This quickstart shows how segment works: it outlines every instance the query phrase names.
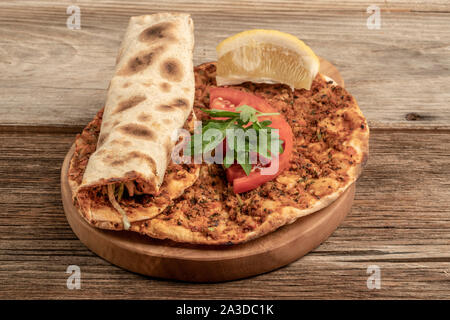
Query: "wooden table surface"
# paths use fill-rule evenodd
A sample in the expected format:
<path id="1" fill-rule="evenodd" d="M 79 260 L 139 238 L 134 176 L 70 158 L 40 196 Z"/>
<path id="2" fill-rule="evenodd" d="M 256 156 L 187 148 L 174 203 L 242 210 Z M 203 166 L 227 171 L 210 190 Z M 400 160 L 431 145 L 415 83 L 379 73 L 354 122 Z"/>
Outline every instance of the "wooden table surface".
<path id="1" fill-rule="evenodd" d="M 134 298 L 138 299 L 199 298 L 375 298 L 450 298 L 450 6 L 448 1 L 333 1 L 170 1 L 34 1 L 0 1 L 0 298 L 83 298 Z M 341 72 L 347 88 L 356 98 L 371 127 L 370 159 L 357 185 L 355 202 L 351 212 L 339 229 L 323 244 L 305 257 L 279 270 L 248 279 L 218 284 L 193 284 L 152 279 L 125 271 L 108 263 L 89 251 L 73 234 L 65 218 L 61 203 L 59 173 L 63 159 L 75 136 L 103 105 L 108 83 L 113 73 L 116 54 L 130 16 L 151 13 L 159 11 L 180 11 L 192 13 L 195 24 L 195 64 L 215 59 L 215 45 L 224 38 L 244 29 L 267 28 L 290 32 L 306 41 L 317 54 L 333 62 Z M 66 285 L 68 265 L 78 265 L 81 270 L 81 290 L 69 290 Z M 81 10 L 81 30 L 67 29 L 67 6 L 77 4 Z M 381 29 L 368 29 L 366 22 L 368 17 L 367 6 L 377 3 L 381 11 Z M 372 265 L 380 267 L 381 288 L 369 290 L 367 268 Z"/>

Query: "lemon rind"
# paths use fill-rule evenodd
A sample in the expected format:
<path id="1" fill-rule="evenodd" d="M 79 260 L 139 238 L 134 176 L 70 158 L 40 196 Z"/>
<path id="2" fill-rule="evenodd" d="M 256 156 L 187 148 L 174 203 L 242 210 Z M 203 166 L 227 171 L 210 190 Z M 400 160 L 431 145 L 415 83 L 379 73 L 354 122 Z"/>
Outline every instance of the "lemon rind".
<path id="1" fill-rule="evenodd" d="M 216 48 L 218 59 L 230 51 L 236 50 L 252 42 L 268 43 L 278 47 L 285 48 L 299 54 L 299 56 L 303 62 L 304 68 L 308 70 L 313 80 L 319 71 L 320 66 L 320 62 L 318 58 L 309 46 L 308 46 L 301 40 L 290 34 L 275 30 L 258 29 L 254 29 L 241 32 L 230 37 L 222 41 Z M 235 75 L 236 76 L 218 77 L 217 78 L 218 85 L 229 85 L 241 83 L 247 81 L 269 83 L 274 83 L 274 79 L 259 78 L 255 79 L 250 77 Z"/>

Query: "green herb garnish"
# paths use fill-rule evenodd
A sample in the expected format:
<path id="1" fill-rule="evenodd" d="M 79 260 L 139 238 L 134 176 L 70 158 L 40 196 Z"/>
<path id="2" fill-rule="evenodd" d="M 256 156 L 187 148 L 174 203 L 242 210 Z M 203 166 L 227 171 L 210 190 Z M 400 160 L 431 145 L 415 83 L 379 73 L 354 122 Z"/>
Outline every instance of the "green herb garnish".
<path id="1" fill-rule="evenodd" d="M 252 162 L 250 158 L 250 153 L 258 154 L 270 160 L 273 154 L 276 155 L 283 152 L 282 141 L 276 131 L 269 127 L 272 123 L 270 120 L 258 121 L 259 117 L 278 115 L 280 113 L 262 113 L 248 105 L 244 105 L 236 108 L 237 112 L 214 109 L 201 109 L 213 118 L 228 118 L 223 120 L 211 119 L 204 122 L 202 128 L 202 132 L 192 135 L 184 155 L 212 152 L 219 144 L 227 138 L 227 143 L 234 150 L 231 154 L 227 153 L 223 164 L 225 168 L 229 167 L 236 161 L 241 166 L 248 176 L 252 168 Z M 276 139 L 279 147 L 278 150 L 271 150 L 272 138 Z M 196 147 L 196 141 L 201 143 L 201 148 Z M 243 140 L 244 143 L 238 143 Z"/>

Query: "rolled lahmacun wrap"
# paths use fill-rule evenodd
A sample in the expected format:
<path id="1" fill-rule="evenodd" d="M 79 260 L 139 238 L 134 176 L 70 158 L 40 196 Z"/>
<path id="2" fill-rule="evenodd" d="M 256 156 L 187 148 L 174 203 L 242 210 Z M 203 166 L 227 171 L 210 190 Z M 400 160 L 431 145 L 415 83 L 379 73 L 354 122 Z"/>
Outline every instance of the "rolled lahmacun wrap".
<path id="1" fill-rule="evenodd" d="M 90 157 L 80 185 L 76 194 L 79 206 L 86 216 L 92 214 L 92 197 L 112 190 L 105 189 L 110 185 L 117 187 L 119 183 L 123 183 L 131 196 L 135 194 L 144 194 L 155 195 L 159 193 L 174 145 L 173 133 L 182 127 L 192 111 L 195 87 L 192 58 L 194 41 L 192 20 L 188 14 L 159 13 L 161 14 L 140 16 L 131 18 L 118 54 L 116 68 L 108 90 L 96 151 Z M 137 219 L 149 218 L 145 216 Z"/>

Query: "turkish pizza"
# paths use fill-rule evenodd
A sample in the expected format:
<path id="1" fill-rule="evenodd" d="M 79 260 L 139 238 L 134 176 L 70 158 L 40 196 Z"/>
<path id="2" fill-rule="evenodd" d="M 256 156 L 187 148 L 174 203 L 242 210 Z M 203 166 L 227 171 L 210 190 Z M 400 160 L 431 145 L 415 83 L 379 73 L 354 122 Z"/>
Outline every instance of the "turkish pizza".
<path id="1" fill-rule="evenodd" d="M 264 176 L 259 173 L 264 166 L 250 165 L 236 161 L 227 165 L 218 163 L 178 164 L 169 159 L 164 178 L 157 191 L 144 188 L 140 179 L 133 180 L 132 170 L 125 172 L 124 177 L 108 182 L 114 184 L 113 193 L 108 195 L 108 186 L 100 185 L 80 195 L 80 188 L 92 157 L 98 150 L 105 119 L 104 110 L 100 111 L 77 138 L 69 170 L 69 182 L 73 192 L 75 204 L 84 218 L 95 227 L 119 230 L 125 229 L 123 219 L 116 206 L 120 207 L 129 222 L 129 230 L 154 238 L 197 244 L 237 244 L 258 238 L 298 219 L 326 207 L 340 196 L 358 177 L 368 157 L 369 127 L 354 98 L 345 89 L 319 73 L 314 78 L 309 89 L 303 88 L 293 90 L 287 84 L 246 82 L 240 84 L 217 87 L 216 82 L 216 63 L 206 63 L 194 68 L 195 90 L 192 113 L 182 125 L 193 134 L 192 118 L 217 128 L 241 125 L 243 129 L 256 124 L 258 128 L 279 129 L 280 148 L 279 153 L 278 169 L 275 173 Z M 82 208 L 83 195 L 90 197 L 90 211 Z M 138 132 L 135 136 L 130 135 L 127 139 L 142 139 Z M 124 156 L 122 165 L 126 166 L 128 155 Z M 111 148 L 118 148 L 118 144 L 111 144 Z M 134 154 L 138 150 L 132 150 L 127 154 Z"/>

